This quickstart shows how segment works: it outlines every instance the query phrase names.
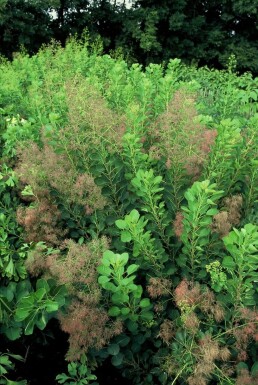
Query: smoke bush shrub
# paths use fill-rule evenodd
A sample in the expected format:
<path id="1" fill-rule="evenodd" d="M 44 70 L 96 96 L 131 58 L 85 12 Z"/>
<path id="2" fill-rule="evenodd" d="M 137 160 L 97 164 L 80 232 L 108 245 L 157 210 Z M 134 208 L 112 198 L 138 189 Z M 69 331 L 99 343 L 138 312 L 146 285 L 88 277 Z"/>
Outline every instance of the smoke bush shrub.
<path id="1" fill-rule="evenodd" d="M 6 280 L 0 290 L 4 311 L 13 315 L 9 321 L 4 321 L 1 330 L 9 339 L 33 333 L 34 327 L 43 329 L 52 315 L 59 319 L 61 329 L 69 335 L 69 348 L 66 358 L 71 361 L 69 374 L 75 382 L 84 381 L 83 376 L 107 360 L 135 385 L 160 384 L 213 384 L 230 385 L 242 383 L 253 385 L 257 382 L 257 337 L 258 333 L 257 294 L 257 115 L 250 116 L 249 98 L 238 97 L 237 92 L 241 87 L 246 96 L 250 90 L 250 78 L 190 68 L 188 72 L 179 61 L 171 61 L 166 71 L 161 66 L 151 65 L 143 71 L 137 64 L 129 68 L 124 61 L 89 53 L 85 47 L 71 40 L 65 49 L 52 45 L 31 59 L 19 57 L 9 71 L 20 65 L 31 77 L 26 89 L 17 91 L 17 115 L 23 107 L 24 119 L 35 118 L 15 138 L 22 121 L 6 128 L 4 155 L 14 170 L 2 174 L 1 239 L 3 259 L 1 274 Z M 2 89 L 1 103 L 9 112 L 16 110 Z M 231 98 L 233 104 L 240 103 L 236 116 L 232 117 Z M 28 279 L 24 282 L 27 272 L 32 281 L 36 278 L 38 283 L 33 286 Z M 66 382 L 69 377 L 63 374 L 58 376 L 58 381 Z M 21 234 L 27 243 L 21 245 L 17 239 Z M 207 86 L 212 78 L 211 91 L 207 95 Z M 220 90 L 225 100 L 217 101 Z M 96 378 L 90 374 L 86 381 Z M 18 96 L 24 92 L 24 100 Z M 13 294 L 7 295 L 9 288 Z"/>

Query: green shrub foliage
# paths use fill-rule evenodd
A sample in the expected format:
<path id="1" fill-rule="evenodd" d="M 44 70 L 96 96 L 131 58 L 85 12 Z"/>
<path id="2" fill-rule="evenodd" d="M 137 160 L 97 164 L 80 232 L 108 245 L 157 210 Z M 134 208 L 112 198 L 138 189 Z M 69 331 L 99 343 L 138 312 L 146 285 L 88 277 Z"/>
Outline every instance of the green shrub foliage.
<path id="1" fill-rule="evenodd" d="M 257 342 L 258 338 L 258 281 L 257 164 L 258 124 L 256 79 L 247 74 L 238 77 L 231 71 L 216 71 L 186 67 L 177 60 L 171 60 L 166 70 L 159 65 L 150 65 L 144 72 L 137 63 L 129 67 L 123 60 L 99 55 L 96 46 L 89 48 L 88 43 L 71 40 L 64 49 L 54 43 L 31 58 L 20 55 L 11 63 L 2 63 L 0 74 L 1 137 L 0 210 L 0 321 L 0 330 L 5 339 L 13 340 L 35 334 L 36 327 L 43 330 L 52 317 L 58 318 L 61 329 L 69 335 L 68 374 L 59 374 L 56 380 L 62 384 L 87 384 L 97 380 L 93 370 L 109 360 L 125 378 L 137 385 L 157 384 L 200 385 L 256 384 L 258 380 Z M 0 356 L 1 374 L 0 383 L 8 384 L 4 371 L 11 368 L 8 355 Z"/>

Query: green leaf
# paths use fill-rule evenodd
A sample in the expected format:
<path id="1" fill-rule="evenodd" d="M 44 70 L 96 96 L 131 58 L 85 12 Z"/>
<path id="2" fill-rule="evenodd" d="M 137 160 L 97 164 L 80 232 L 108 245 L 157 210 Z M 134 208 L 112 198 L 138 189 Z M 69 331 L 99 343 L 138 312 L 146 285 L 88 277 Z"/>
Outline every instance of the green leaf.
<path id="1" fill-rule="evenodd" d="M 102 287 L 106 290 L 114 292 L 114 293 L 118 291 L 119 289 L 120 288 L 116 286 L 111 282 L 107 282 L 103 284 Z"/>
<path id="2" fill-rule="evenodd" d="M 118 354 L 113 356 L 111 360 L 111 361 L 114 366 L 118 366 L 122 364 L 124 357 L 124 355 L 123 354 L 119 352 Z"/>
<path id="3" fill-rule="evenodd" d="M 140 217 L 140 216 L 139 212 L 135 209 L 133 209 L 129 215 L 130 215 L 130 218 L 133 223 L 137 223 Z"/>
<path id="4" fill-rule="evenodd" d="M 184 195 L 188 202 L 189 201 L 193 202 L 195 201 L 195 197 L 194 196 L 190 190 L 187 190 Z"/>
<path id="5" fill-rule="evenodd" d="M 35 324 L 34 318 L 29 317 L 31 318 L 30 319 L 26 326 L 24 330 L 24 334 L 26 335 L 30 335 L 34 333 L 33 332 Z"/>
<path id="6" fill-rule="evenodd" d="M 207 199 L 207 203 L 210 205 L 216 205 L 216 203 L 211 199 Z"/>
<path id="7" fill-rule="evenodd" d="M 126 307 L 123 307 L 121 310 L 121 314 L 124 316 L 128 315 L 130 312 L 130 308 Z"/>
<path id="8" fill-rule="evenodd" d="M 153 316 L 154 317 L 153 313 L 148 311 L 149 312 L 142 312 L 141 314 L 141 318 L 145 321 L 149 321 L 153 320 Z"/>
<path id="9" fill-rule="evenodd" d="M 211 231 L 209 227 L 205 227 L 207 228 L 202 228 L 199 230 L 197 232 L 198 237 L 207 237 L 210 233 Z M 208 238 L 207 241 L 208 243 Z"/>
<path id="10" fill-rule="evenodd" d="M 107 267 L 109 267 L 111 262 L 114 258 L 115 254 L 110 250 L 106 250 L 103 255 L 102 264 L 103 265 Z"/>
<path id="11" fill-rule="evenodd" d="M 60 374 L 56 376 L 56 380 L 57 380 L 59 384 L 63 384 L 68 380 L 71 378 L 67 376 L 67 375 L 63 373 L 61 374 Z"/>
<path id="12" fill-rule="evenodd" d="M 16 354 L 12 354 L 8 353 L 9 357 L 14 358 L 16 360 L 20 361 L 21 362 L 25 362 L 25 359 L 21 356 Z"/>
<path id="13" fill-rule="evenodd" d="M 134 273 L 134 272 L 138 270 L 139 266 L 140 265 L 133 264 L 129 266 L 126 271 L 128 275 L 130 275 Z"/>
<path id="14" fill-rule="evenodd" d="M 70 362 L 72 363 L 68 364 L 68 371 L 70 375 L 74 377 L 77 376 L 77 366 L 78 366 L 76 362 Z"/>
<path id="15" fill-rule="evenodd" d="M 213 208 L 209 209 L 206 213 L 206 215 L 211 215 L 211 216 L 215 215 L 219 212 L 216 208 Z"/>
<path id="16" fill-rule="evenodd" d="M 250 93 L 250 97 L 255 101 L 257 101 L 257 93 L 255 91 L 251 91 Z"/>
<path id="17" fill-rule="evenodd" d="M 138 289 L 138 286 L 134 284 L 129 284 L 127 287 L 129 291 L 130 289 L 130 292 L 137 292 Z M 136 298 L 139 298 L 137 294 L 139 293 L 136 293 L 136 296 L 134 293 L 134 297 Z"/>
<path id="18" fill-rule="evenodd" d="M 204 217 L 199 221 L 199 225 L 203 227 L 204 226 L 209 226 L 212 222 L 212 216 L 210 216 L 206 217 L 208 216 Z"/>
<path id="19" fill-rule="evenodd" d="M 132 185 L 140 190 L 141 190 L 142 184 L 141 185 L 141 180 L 138 179 L 138 176 L 134 178 L 131 180 Z"/>
<path id="20" fill-rule="evenodd" d="M 43 289 L 46 291 L 44 292 L 49 292 L 50 288 L 48 282 L 44 279 L 39 279 L 38 281 L 37 279 L 36 287 L 37 291 L 39 289 Z"/>
<path id="21" fill-rule="evenodd" d="M 127 322 L 127 326 L 128 330 L 132 333 L 135 333 L 138 329 L 138 324 L 135 322 L 131 320 L 128 320 Z"/>
<path id="22" fill-rule="evenodd" d="M 126 276 L 128 277 L 124 278 L 120 281 L 120 285 L 125 286 L 129 286 L 134 280 L 136 276 L 134 275 L 130 275 L 132 276 Z"/>
<path id="23" fill-rule="evenodd" d="M 95 182 L 97 186 L 104 187 L 107 183 L 106 177 L 98 177 L 94 179 Z"/>
<path id="24" fill-rule="evenodd" d="M 0 358 L 0 364 L 6 366 L 11 366 L 12 364 L 8 356 L 6 355 L 1 355 Z"/>
<path id="25" fill-rule="evenodd" d="M 59 306 L 57 302 L 49 300 L 48 300 L 45 302 L 46 310 L 48 313 L 55 312 L 58 310 Z"/>
<path id="26" fill-rule="evenodd" d="M 110 281 L 110 278 L 106 276 L 100 276 L 98 279 L 98 283 L 103 286 L 103 284 L 104 284 Z"/>
<path id="27" fill-rule="evenodd" d="M 130 341 L 130 337 L 125 335 L 126 334 L 121 334 L 123 335 L 119 335 L 116 339 L 117 343 L 122 347 L 125 347 Z"/>
<path id="28" fill-rule="evenodd" d="M 20 338 L 22 331 L 21 327 L 12 327 L 10 328 L 6 328 L 6 330 L 3 330 L 3 331 L 9 340 L 13 341 L 19 338 Z"/>
<path id="29" fill-rule="evenodd" d="M 139 305 L 141 308 L 145 308 L 150 306 L 151 305 L 150 300 L 149 298 L 145 298 L 141 300 Z"/>
<path id="30" fill-rule="evenodd" d="M 127 303 L 129 301 L 129 297 L 128 295 L 121 292 L 116 292 L 118 293 L 113 294 L 111 298 L 113 303 L 116 304 L 120 304 Z"/>
<path id="31" fill-rule="evenodd" d="M 240 373 L 244 368 L 244 370 L 248 370 L 249 371 L 248 365 L 244 362 L 242 362 L 242 361 L 238 363 L 236 367 L 237 371 L 237 373 Z"/>
<path id="32" fill-rule="evenodd" d="M 109 276 L 112 272 L 112 270 L 107 266 L 101 265 L 97 267 L 97 271 L 102 275 Z"/>
<path id="33" fill-rule="evenodd" d="M 132 239 L 130 232 L 126 231 L 123 231 L 121 234 L 121 241 L 124 242 L 130 242 Z"/>
<path id="34" fill-rule="evenodd" d="M 116 220 L 115 223 L 118 228 L 122 230 L 124 230 L 127 226 L 126 222 L 124 220 L 118 219 L 120 220 Z"/>
<path id="35" fill-rule="evenodd" d="M 9 262 L 5 268 L 5 272 L 8 277 L 12 277 L 15 273 L 14 263 L 13 262 L 12 258 L 10 258 Z"/>
<path id="36" fill-rule="evenodd" d="M 41 301 L 44 297 L 46 293 L 46 292 L 45 288 L 42 288 L 38 289 L 35 293 L 35 298 L 38 300 L 36 301 Z"/>
<path id="37" fill-rule="evenodd" d="M 230 256 L 225 256 L 222 263 L 222 266 L 230 270 L 234 269 L 235 267 L 235 263 L 232 257 Z"/>
<path id="38" fill-rule="evenodd" d="M 115 356 L 113 355 L 117 355 L 119 353 L 120 349 L 119 345 L 117 344 L 112 344 L 108 346 L 108 350 L 107 348 L 109 354 Z"/>
<path id="39" fill-rule="evenodd" d="M 15 321 L 19 322 L 25 320 L 29 315 L 33 308 L 33 307 L 29 308 L 17 308 L 15 314 Z"/>
<path id="40" fill-rule="evenodd" d="M 0 376 L 1 376 L 7 373 L 7 371 L 5 367 L 1 365 L 0 366 Z"/>
<path id="41" fill-rule="evenodd" d="M 134 322 L 138 321 L 139 317 L 139 315 L 137 314 L 131 314 L 130 317 L 130 319 Z"/>
<path id="42" fill-rule="evenodd" d="M 114 306 L 110 308 L 108 312 L 108 315 L 111 316 L 115 317 L 119 315 L 120 313 L 120 309 L 116 306 Z"/>
<path id="43" fill-rule="evenodd" d="M 143 290 L 142 287 L 143 286 L 137 285 L 138 286 L 134 285 L 136 286 L 136 290 L 134 292 L 134 298 L 139 299 L 141 298 Z"/>
<path id="44" fill-rule="evenodd" d="M 254 378 L 255 377 L 258 375 L 258 361 L 256 361 L 253 365 L 251 369 L 251 374 Z"/>
<path id="45" fill-rule="evenodd" d="M 47 321 L 46 317 L 44 313 L 42 313 L 40 317 L 37 319 L 36 324 L 39 329 L 42 330 L 46 327 L 47 323 Z"/>
<path id="46" fill-rule="evenodd" d="M 122 262 L 123 266 L 126 265 L 129 259 L 129 254 L 127 253 L 121 253 L 123 254 L 118 255 L 121 262 Z"/>

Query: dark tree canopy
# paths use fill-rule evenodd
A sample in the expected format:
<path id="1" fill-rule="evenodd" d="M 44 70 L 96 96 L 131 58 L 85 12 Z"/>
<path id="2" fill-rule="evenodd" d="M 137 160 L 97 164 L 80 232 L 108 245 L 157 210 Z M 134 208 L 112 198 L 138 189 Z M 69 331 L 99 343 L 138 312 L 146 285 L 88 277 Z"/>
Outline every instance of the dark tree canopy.
<path id="1" fill-rule="evenodd" d="M 152 0 L 135 0 L 136 12 L 142 15 L 138 18 L 142 20 L 140 27 L 138 43 L 142 51 L 142 56 L 149 61 L 155 61 L 166 60 L 171 57 L 179 57 L 188 62 L 196 62 L 202 65 L 206 64 L 218 67 L 224 66 L 232 53 L 236 54 L 240 70 L 251 70 L 257 73 L 258 67 L 258 24 L 258 0 L 253 0 L 203 0 L 162 0 L 158 1 Z M 144 41 L 148 42 L 149 46 L 144 45 Z"/>
<path id="2" fill-rule="evenodd" d="M 105 53 L 112 49 L 120 48 L 134 60 L 146 65 L 150 62 L 165 62 L 171 58 L 178 57 L 188 63 L 205 64 L 219 68 L 225 66 L 231 53 L 236 55 L 239 71 L 252 70 L 256 75 L 258 71 L 258 0 L 134 0 L 130 8 L 126 8 L 126 2 L 105 0 L 0 0 L 0 47 L 1 53 L 9 57 L 23 45 L 30 54 L 37 51 L 42 44 L 48 42 L 53 38 L 64 44 L 67 38 L 76 33 L 79 37 L 86 27 L 91 37 L 102 36 Z"/>
<path id="3" fill-rule="evenodd" d="M 1 53 L 9 57 L 10 57 L 12 53 L 19 50 L 22 45 L 31 53 L 37 51 L 43 43 L 48 43 L 52 36 L 51 18 L 48 12 L 47 2 L 41 1 L 34 1 L 30 0 L 26 1 L 22 0 L 0 0 L 0 41 Z"/>

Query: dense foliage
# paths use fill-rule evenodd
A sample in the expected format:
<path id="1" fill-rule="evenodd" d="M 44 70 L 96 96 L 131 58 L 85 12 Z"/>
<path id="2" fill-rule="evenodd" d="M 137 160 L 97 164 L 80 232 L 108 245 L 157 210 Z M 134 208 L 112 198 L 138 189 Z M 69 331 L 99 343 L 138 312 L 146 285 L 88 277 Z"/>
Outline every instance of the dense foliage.
<path id="1" fill-rule="evenodd" d="M 194 0 L 133 0 L 128 8 L 128 1 L 104 0 L 0 0 L 0 52 L 10 58 L 23 47 L 31 54 L 37 52 L 42 43 L 49 43 L 53 38 L 64 44 L 67 38 L 76 34 L 81 36 L 86 27 L 92 39 L 100 36 L 104 44 L 104 48 L 106 53 L 119 49 L 134 62 L 143 64 L 168 62 L 172 58 L 181 58 L 185 63 L 211 66 L 224 69 L 230 55 L 234 53 L 237 59 L 238 70 L 242 72 L 249 70 L 256 74 L 258 73 L 257 57 L 258 53 L 257 41 L 258 37 L 257 25 L 258 5 L 258 0 L 212 0 L 206 1 Z"/>
<path id="2" fill-rule="evenodd" d="M 257 146 L 258 142 L 257 81 L 249 74 L 235 76 L 233 56 L 226 72 L 185 66 L 179 59 L 170 60 L 166 70 L 160 65 L 151 64 L 143 71 L 140 65 L 134 64 L 130 67 L 121 59 L 99 54 L 99 45 L 72 39 L 64 49 L 56 43 L 43 49 L 35 56 L 17 55 L 12 63 L 3 61 L 0 67 L 0 107 L 1 116 L 0 231 L 1 275 L 0 298 L 1 334 L 7 348 L 0 357 L 0 383 L 8 385 L 26 384 L 26 380 L 14 375 L 12 359 L 23 359 L 11 350 L 14 341 L 33 344 L 41 330 L 43 335 L 51 320 L 57 319 L 61 329 L 70 338 L 66 358 L 69 362 L 67 373 L 56 374 L 56 382 L 62 384 L 97 384 L 96 368 L 102 368 L 108 363 L 133 384 L 213 385 L 255 385 L 258 381 L 258 292 L 258 221 L 257 212 L 258 190 Z"/>

